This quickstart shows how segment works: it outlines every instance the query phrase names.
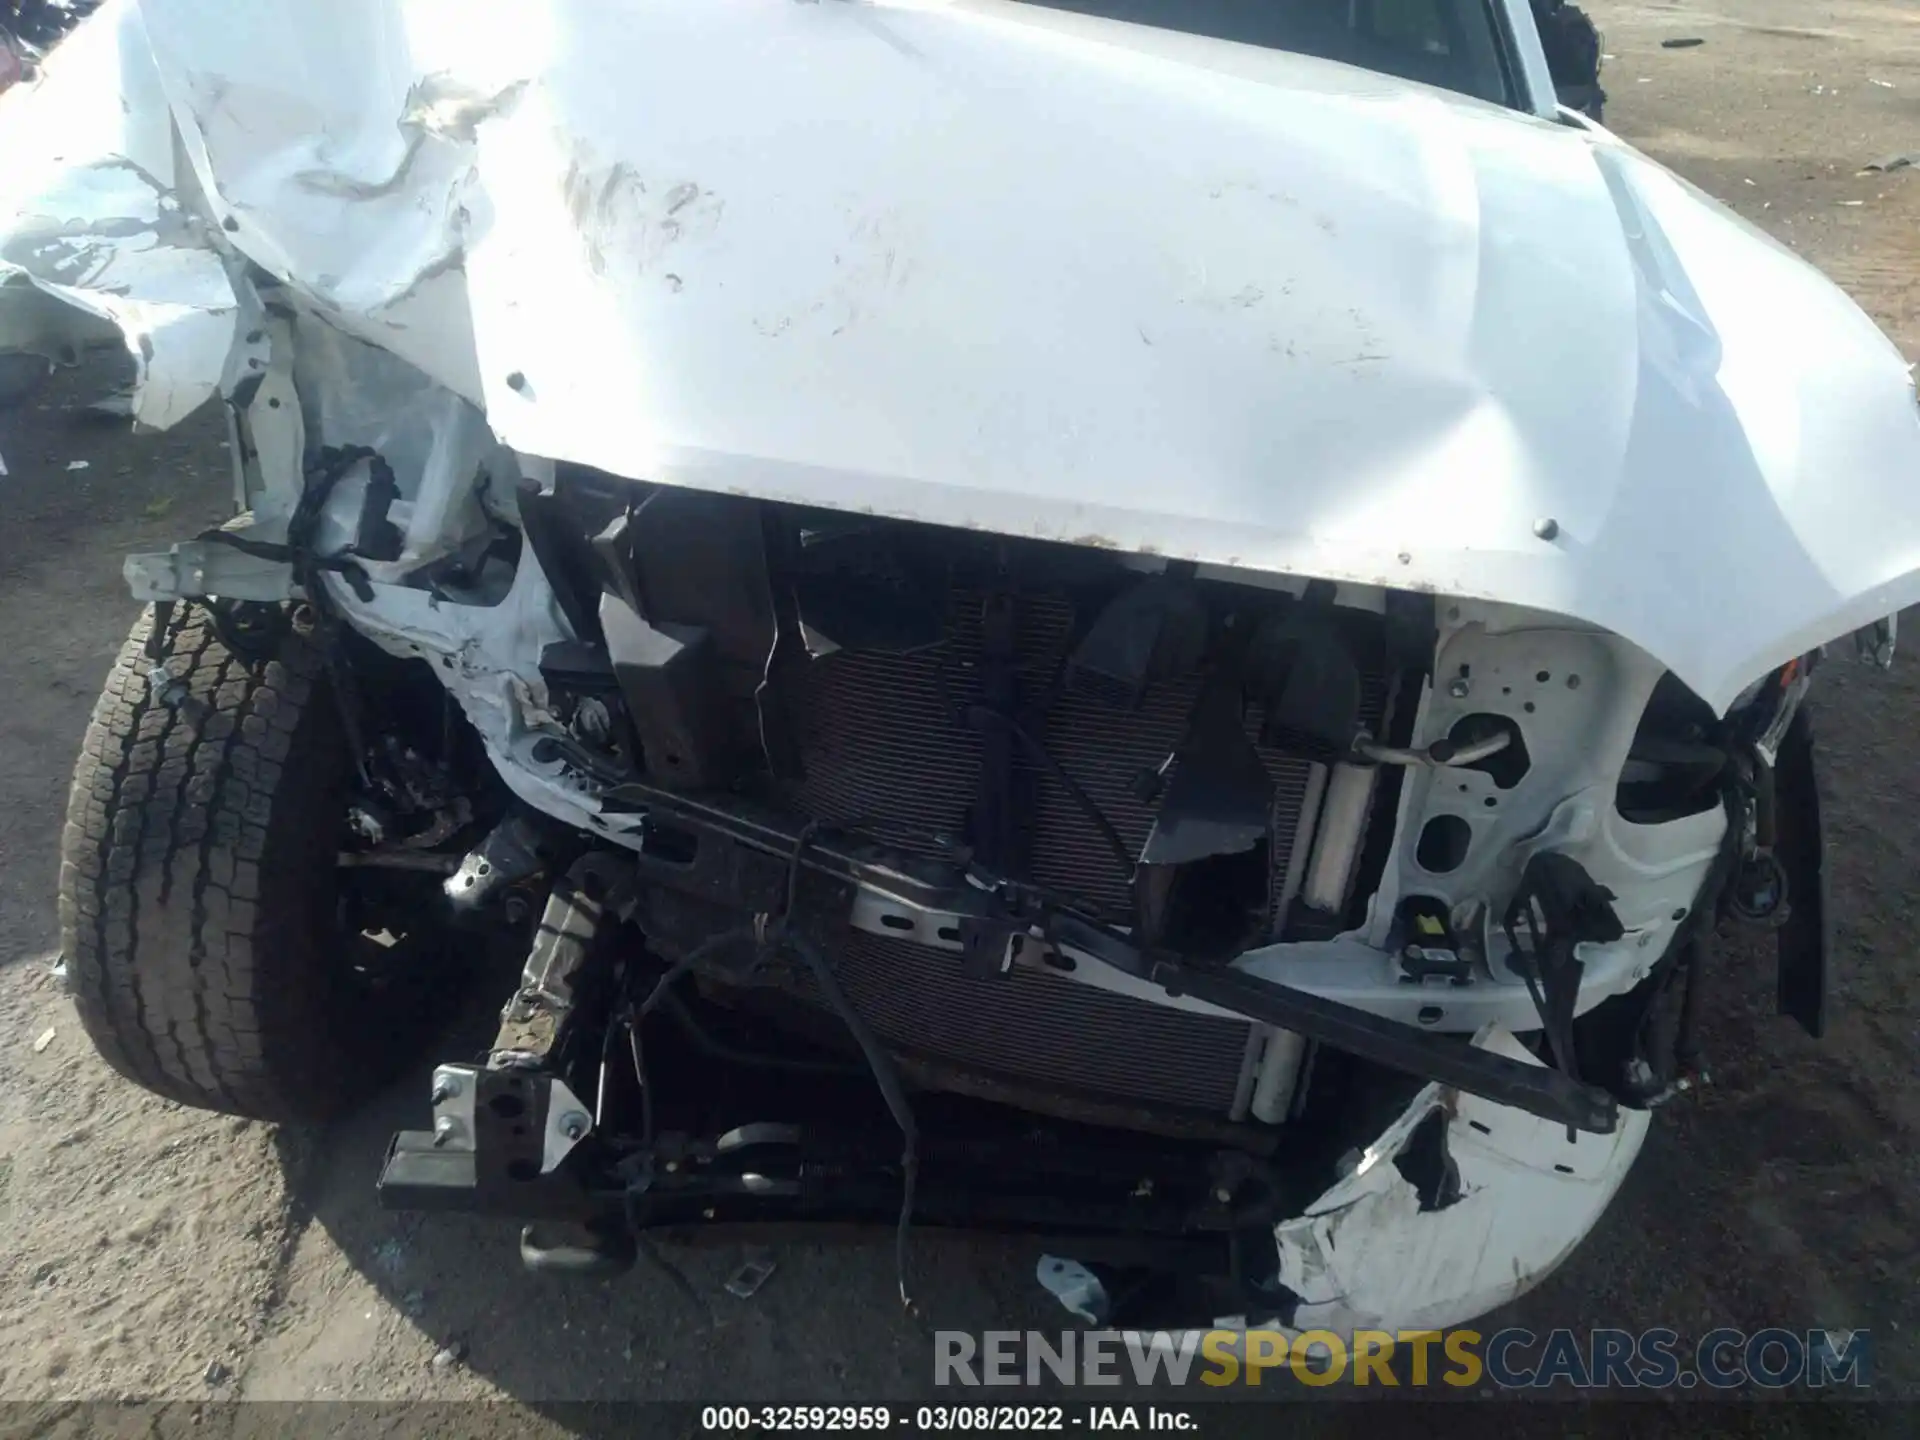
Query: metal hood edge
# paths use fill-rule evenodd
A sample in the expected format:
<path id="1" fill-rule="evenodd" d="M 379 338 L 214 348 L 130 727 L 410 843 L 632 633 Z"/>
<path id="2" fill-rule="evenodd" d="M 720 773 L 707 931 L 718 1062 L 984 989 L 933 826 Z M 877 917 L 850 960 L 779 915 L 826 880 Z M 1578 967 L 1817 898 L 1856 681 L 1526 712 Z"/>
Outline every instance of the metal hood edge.
<path id="1" fill-rule="evenodd" d="M 1002 3 L 632 5 L 615 14 L 553 5 L 351 0 L 320 15 L 282 0 L 215 17 L 183 0 L 122 0 L 81 29 L 37 82 L 0 100 L 0 211 L 0 345 L 27 345 L 51 295 L 113 322 L 142 368 L 137 419 L 167 425 L 224 384 L 236 311 L 226 263 L 259 266 L 332 326 L 398 356 L 482 411 L 495 436 L 520 452 L 656 481 L 1257 570 L 1494 601 L 1570 617 L 1626 637 L 1722 711 L 1763 670 L 1920 599 L 1920 419 L 1904 360 L 1847 297 L 1798 259 L 1600 129 L 1551 123 L 1339 65 Z"/>

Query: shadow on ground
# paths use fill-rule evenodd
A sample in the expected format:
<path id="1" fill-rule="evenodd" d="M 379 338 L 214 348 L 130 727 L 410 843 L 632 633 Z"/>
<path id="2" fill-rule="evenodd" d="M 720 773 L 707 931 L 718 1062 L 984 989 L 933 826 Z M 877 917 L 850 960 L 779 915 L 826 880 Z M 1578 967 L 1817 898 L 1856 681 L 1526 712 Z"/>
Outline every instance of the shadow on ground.
<path id="1" fill-rule="evenodd" d="M 910 1248 L 910 1282 L 918 1314 L 904 1312 L 897 1293 L 891 1232 L 839 1231 L 818 1241 L 776 1240 L 724 1231 L 690 1244 L 678 1238 L 648 1240 L 633 1271 L 608 1280 L 530 1274 L 518 1260 L 518 1221 L 448 1213 L 398 1215 L 379 1208 L 374 1188 L 388 1142 L 397 1129 L 427 1127 L 429 1066 L 421 1066 L 366 1108 L 323 1133 L 286 1131 L 280 1147 L 307 1225 L 318 1227 L 349 1264 L 438 1348 L 458 1351 L 461 1365 L 522 1400 L 831 1398 L 853 1395 L 906 1398 L 928 1393 L 935 1328 L 1059 1327 L 1058 1314 L 1032 1281 L 1033 1253 L 1015 1244 L 919 1229 Z M 745 1300 L 726 1293 L 725 1282 L 748 1258 L 771 1252 L 777 1268 L 759 1292 Z M 451 1056 L 483 1051 L 492 1030 L 489 1016 L 461 1028 Z"/>

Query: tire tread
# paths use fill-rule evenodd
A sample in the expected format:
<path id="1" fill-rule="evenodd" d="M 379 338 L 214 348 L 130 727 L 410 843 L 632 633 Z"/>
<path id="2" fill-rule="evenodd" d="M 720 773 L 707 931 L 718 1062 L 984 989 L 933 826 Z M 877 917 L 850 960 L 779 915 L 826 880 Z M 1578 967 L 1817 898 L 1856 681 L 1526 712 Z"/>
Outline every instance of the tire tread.
<path id="1" fill-rule="evenodd" d="M 151 692 L 145 648 L 155 618 L 150 608 L 136 624 L 107 679 L 80 748 L 63 836 L 58 902 L 70 985 L 82 1023 L 107 1063 L 134 1082 L 181 1103 L 271 1120 L 312 1119 L 332 1112 L 352 1086 L 342 1048 L 321 1013 L 323 981 L 301 971 L 323 954 L 324 936 L 276 933 L 299 916 L 272 923 L 262 892 L 264 867 L 331 840 L 330 830 L 275 846 L 277 837 L 330 821 L 311 802 L 327 785 L 288 766 L 291 753 L 326 771 L 338 721 L 319 703 L 319 657 L 308 642 L 290 634 L 267 663 L 249 662 L 225 649 L 204 609 L 182 607 L 173 617 L 162 648 L 171 668 L 205 708 L 163 705 Z M 280 884 L 313 883 L 287 875 Z"/>

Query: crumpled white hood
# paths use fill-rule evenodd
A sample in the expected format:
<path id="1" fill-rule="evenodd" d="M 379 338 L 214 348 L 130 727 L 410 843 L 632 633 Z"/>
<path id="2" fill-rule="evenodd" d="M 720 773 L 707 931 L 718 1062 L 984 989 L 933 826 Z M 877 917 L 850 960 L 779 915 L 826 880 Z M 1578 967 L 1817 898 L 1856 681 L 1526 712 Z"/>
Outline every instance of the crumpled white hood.
<path id="1" fill-rule="evenodd" d="M 341 327 L 398 353 L 484 408 L 497 435 L 521 451 L 649 479 L 1266 570 L 1493 600 L 1555 612 L 1619 632 L 1720 709 L 1765 668 L 1920 598 L 1920 421 L 1904 361 L 1858 309 L 1815 271 L 1608 135 L 1532 119 L 1341 66 L 988 0 L 723 0 L 570 6 L 533 0 L 259 0 L 243 8 L 142 0 L 143 27 L 123 23 L 119 81 L 135 101 L 156 74 L 222 240 L 294 286 Z M 11 95 L 0 107 L 0 149 L 11 156 L 60 146 Z M 185 393 L 215 381 L 152 356 L 147 379 Z M 41 88 L 101 82 L 61 55 Z"/>

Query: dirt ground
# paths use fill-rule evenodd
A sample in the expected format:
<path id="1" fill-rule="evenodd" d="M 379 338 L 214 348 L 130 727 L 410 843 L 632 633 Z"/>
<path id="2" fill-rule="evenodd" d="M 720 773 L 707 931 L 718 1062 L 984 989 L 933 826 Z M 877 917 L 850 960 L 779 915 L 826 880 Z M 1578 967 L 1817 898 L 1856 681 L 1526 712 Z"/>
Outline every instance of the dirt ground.
<path id="1" fill-rule="evenodd" d="M 48 1402 L 74 1397 L 496 1399 L 511 1404 L 462 1414 L 465 1433 L 560 1432 L 574 1423 L 555 1402 L 636 1398 L 908 1398 L 930 1387 L 931 1329 L 1057 1325 L 1032 1283 L 1031 1254 L 1003 1243 L 929 1241 L 918 1249 L 923 1318 L 900 1314 L 888 1240 L 785 1248 L 771 1282 L 747 1302 L 722 1289 L 743 1256 L 739 1246 L 671 1250 L 618 1283 L 564 1284 L 525 1275 L 507 1224 L 380 1213 L 371 1188 L 386 1136 L 424 1116 L 423 1078 L 327 1133 L 286 1132 L 176 1108 L 115 1079 L 92 1055 L 56 975 L 54 879 L 69 768 L 96 690 L 134 613 L 118 575 L 123 553 L 168 542 L 225 514 L 224 430 L 212 414 L 155 439 L 75 415 L 91 377 L 78 373 L 0 423 L 0 696 L 0 1399 Z M 1919 1229 L 1920 1025 L 1913 918 L 1920 895 L 1920 770 L 1905 747 L 1920 722 L 1920 665 L 1910 649 L 1886 676 L 1837 655 L 1820 686 L 1818 717 L 1828 777 L 1838 941 L 1833 1028 L 1817 1045 L 1771 1014 L 1771 957 L 1751 946 L 1723 950 L 1706 1038 L 1713 1086 L 1660 1112 L 1639 1166 L 1591 1240 L 1543 1287 L 1488 1323 L 1589 1326 L 1869 1326 L 1880 1394 L 1920 1395 Z M 1718 4 L 1595 4 L 1606 38 L 1609 121 L 1622 133 L 1822 266 L 1920 358 L 1920 169 L 1859 174 L 1866 162 L 1920 147 L 1920 9 L 1886 0 L 1718 0 Z M 1811 1427 L 1828 1407 L 1770 1407 L 1769 1432 Z M 2 1423 L 41 1433 L 75 1423 L 43 1405 Z"/>

